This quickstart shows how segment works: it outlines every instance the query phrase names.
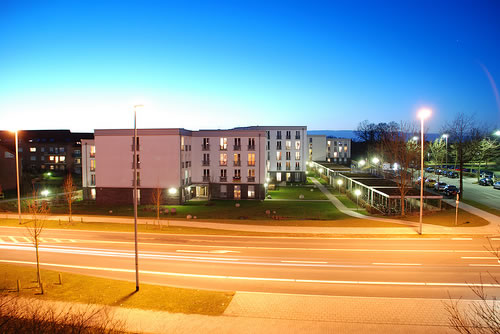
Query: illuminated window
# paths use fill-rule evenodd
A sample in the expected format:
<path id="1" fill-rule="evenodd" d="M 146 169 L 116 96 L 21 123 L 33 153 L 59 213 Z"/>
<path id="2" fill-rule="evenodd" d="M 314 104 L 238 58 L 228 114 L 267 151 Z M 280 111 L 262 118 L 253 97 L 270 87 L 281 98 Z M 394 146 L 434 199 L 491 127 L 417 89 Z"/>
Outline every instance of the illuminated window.
<path id="1" fill-rule="evenodd" d="M 291 145 L 292 145 L 290 140 L 287 140 L 286 143 L 286 150 L 290 150 L 291 149 Z"/>
<path id="2" fill-rule="evenodd" d="M 36 152 L 36 147 L 30 147 L 30 152 Z"/>
<path id="3" fill-rule="evenodd" d="M 344 152 L 347 152 L 347 146 L 344 146 Z"/>
<path id="4" fill-rule="evenodd" d="M 255 198 L 255 186 L 248 186 L 248 198 Z"/>
<path id="5" fill-rule="evenodd" d="M 96 198 L 96 189 L 94 188 L 92 189 L 91 190 L 91 199 L 95 200 Z"/>
<path id="6" fill-rule="evenodd" d="M 248 153 L 248 166 L 255 166 L 255 153 Z"/>
<path id="7" fill-rule="evenodd" d="M 298 140 L 296 141 L 295 142 L 295 148 L 296 150 L 300 150 L 300 141 Z"/>
<path id="8" fill-rule="evenodd" d="M 90 171 L 95 171 L 96 165 L 96 163 L 94 159 L 93 159 L 91 160 L 90 161 Z"/>
<path id="9" fill-rule="evenodd" d="M 54 161 L 54 156 L 49 156 L 49 161 Z"/>
<path id="10" fill-rule="evenodd" d="M 95 174 L 91 174 L 91 179 L 90 184 L 91 186 L 95 186 L 96 184 L 96 178 Z"/>
<path id="11" fill-rule="evenodd" d="M 227 138 L 222 138 L 221 136 L 220 141 L 220 150 L 227 150 Z"/>
<path id="12" fill-rule="evenodd" d="M 286 152 L 286 160 L 290 160 L 291 158 L 291 152 Z"/>
<path id="13" fill-rule="evenodd" d="M 298 152 L 295 152 L 295 160 L 300 160 L 300 151 L 296 151 Z"/>
<path id="14" fill-rule="evenodd" d="M 95 147 L 95 145 L 91 145 L 90 148 L 90 156 L 93 157 L 94 157 L 96 152 Z"/>
<path id="15" fill-rule="evenodd" d="M 65 162 L 65 156 L 60 156 L 59 159 L 60 162 Z"/>
<path id="16" fill-rule="evenodd" d="M 181 147 L 180 146 L 182 152 L 183 151 L 184 151 L 185 146 L 183 145 L 185 145 L 184 142 L 184 136 L 181 136 L 181 145 L 180 143 Z"/>
<path id="17" fill-rule="evenodd" d="M 282 154 L 279 150 L 277 153 L 276 151 L 276 160 L 281 160 Z"/>
<path id="18" fill-rule="evenodd" d="M 220 156 L 220 165 L 222 166 L 226 166 L 227 164 L 227 153 L 221 153 Z"/>

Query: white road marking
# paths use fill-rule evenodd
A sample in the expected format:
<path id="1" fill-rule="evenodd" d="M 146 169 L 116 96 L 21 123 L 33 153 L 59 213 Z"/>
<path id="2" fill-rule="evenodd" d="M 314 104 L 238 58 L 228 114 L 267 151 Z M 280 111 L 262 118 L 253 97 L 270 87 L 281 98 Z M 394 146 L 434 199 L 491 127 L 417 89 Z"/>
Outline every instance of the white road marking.
<path id="1" fill-rule="evenodd" d="M 497 257 L 460 257 L 463 259 L 495 259 L 496 261 Z"/>
<path id="2" fill-rule="evenodd" d="M 55 242 L 59 243 L 63 242 L 59 239 L 57 238 L 52 238 Z"/>
<path id="3" fill-rule="evenodd" d="M 290 260 L 286 261 L 284 260 L 279 262 L 286 263 L 297 263 L 316 264 L 326 264 L 329 262 L 319 261 L 296 261 Z"/>
<path id="4" fill-rule="evenodd" d="M 469 264 L 469 266 L 478 267 L 500 267 L 500 264 Z"/>
<path id="5" fill-rule="evenodd" d="M 14 237 L 10 236 L 7 237 L 15 243 L 19 243 L 18 242 Z"/>
<path id="6" fill-rule="evenodd" d="M 208 251 L 194 250 L 176 250 L 176 252 L 183 253 L 213 253 L 217 254 L 234 253 L 240 253 L 239 251 L 221 250 L 212 250 Z"/>
<path id="7" fill-rule="evenodd" d="M 31 239 L 27 237 L 23 237 L 27 243 L 29 243 L 33 241 Z"/>
<path id="8" fill-rule="evenodd" d="M 259 281 L 284 282 L 307 283 L 341 284 L 358 285 L 383 285 L 406 286 L 437 286 L 468 287 L 479 287 L 500 288 L 500 284 L 494 283 L 481 283 L 429 282 L 404 282 L 370 281 L 353 281 L 319 280 L 296 279 L 290 278 L 276 278 L 254 277 L 229 276 L 219 275 L 192 274 L 140 270 L 139 272 L 143 274 L 178 277 L 199 278 L 224 279 L 240 280 Z M 87 266 L 69 265 L 46 263 L 40 263 L 40 265 L 51 267 L 61 267 L 102 271 L 134 273 L 134 269 L 112 268 Z M 37 262 L 6 260 L 0 260 L 0 262 L 7 263 L 28 264 L 33 265 Z"/>
<path id="9" fill-rule="evenodd" d="M 176 252 L 185 253 L 207 253 L 210 251 L 203 251 L 199 250 L 201 251 L 193 250 L 176 250 Z"/>
<path id="10" fill-rule="evenodd" d="M 5 242 L 1 237 L 0 239 L 0 243 L 4 243 Z"/>
<path id="11" fill-rule="evenodd" d="M 420 266 L 423 264 L 406 263 L 372 263 L 372 265 L 384 265 L 401 266 Z"/>

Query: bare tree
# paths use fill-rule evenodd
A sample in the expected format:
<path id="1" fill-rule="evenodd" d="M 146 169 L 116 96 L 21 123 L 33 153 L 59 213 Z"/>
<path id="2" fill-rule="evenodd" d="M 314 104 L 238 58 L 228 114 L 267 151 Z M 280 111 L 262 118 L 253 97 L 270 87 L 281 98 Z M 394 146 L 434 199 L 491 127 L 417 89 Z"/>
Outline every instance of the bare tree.
<path id="1" fill-rule="evenodd" d="M 416 128 L 413 124 L 401 122 L 399 125 L 394 124 L 384 135 L 382 144 L 385 155 L 385 160 L 392 163 L 397 163 L 400 169 L 399 172 L 395 171 L 395 181 L 397 182 L 400 193 L 400 197 L 401 215 L 405 216 L 405 196 L 412 187 L 412 166 L 416 163 L 418 156 L 419 148 L 417 143 L 412 140 L 408 140 L 417 134 Z"/>
<path id="2" fill-rule="evenodd" d="M 436 138 L 434 142 L 430 142 L 429 145 L 429 151 L 432 157 L 432 158 L 437 164 L 442 165 L 443 162 L 446 156 L 446 146 L 445 141 L 441 138 Z M 438 183 L 440 178 L 439 179 L 440 174 L 439 176 L 438 174 Z"/>
<path id="3" fill-rule="evenodd" d="M 454 143 L 457 151 L 457 159 L 459 163 L 460 179 L 459 181 L 460 185 L 460 190 L 459 195 L 461 199 L 463 195 L 463 174 L 464 164 L 468 159 L 468 155 L 472 152 L 471 148 L 473 142 L 478 136 L 480 132 L 477 127 L 473 115 L 468 115 L 460 112 L 453 121 L 445 125 L 445 132 L 449 133 L 450 137 L 450 141 Z"/>
<path id="4" fill-rule="evenodd" d="M 42 234 L 47 216 L 49 212 L 49 209 L 46 201 L 39 200 L 36 192 L 33 192 L 33 198 L 27 201 L 28 212 L 31 214 L 32 219 L 26 223 L 26 227 L 30 237 L 31 241 L 35 247 L 36 258 L 37 268 L 36 266 L 37 276 L 37 281 L 41 288 L 41 277 L 40 270 L 39 251 L 40 235 Z"/>
<path id="5" fill-rule="evenodd" d="M 68 173 L 64 181 L 63 185 L 63 189 L 66 201 L 68 205 L 69 215 L 69 222 L 72 222 L 72 204 L 74 200 L 73 194 L 76 189 L 75 184 L 74 186 L 73 179 L 71 173 Z"/>
<path id="6" fill-rule="evenodd" d="M 156 209 L 156 222 L 160 228 L 161 229 L 160 221 L 160 217 L 159 219 L 161 205 L 163 201 L 163 189 L 158 186 L 153 190 L 151 200 Z"/>

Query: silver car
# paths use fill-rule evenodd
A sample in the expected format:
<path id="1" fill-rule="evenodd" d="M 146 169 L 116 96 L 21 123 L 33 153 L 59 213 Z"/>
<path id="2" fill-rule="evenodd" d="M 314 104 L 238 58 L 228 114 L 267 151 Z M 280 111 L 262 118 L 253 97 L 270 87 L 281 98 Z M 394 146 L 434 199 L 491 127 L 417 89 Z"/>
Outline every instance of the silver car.
<path id="1" fill-rule="evenodd" d="M 494 189 L 500 189 L 500 181 L 498 181 L 494 183 L 493 186 Z"/>

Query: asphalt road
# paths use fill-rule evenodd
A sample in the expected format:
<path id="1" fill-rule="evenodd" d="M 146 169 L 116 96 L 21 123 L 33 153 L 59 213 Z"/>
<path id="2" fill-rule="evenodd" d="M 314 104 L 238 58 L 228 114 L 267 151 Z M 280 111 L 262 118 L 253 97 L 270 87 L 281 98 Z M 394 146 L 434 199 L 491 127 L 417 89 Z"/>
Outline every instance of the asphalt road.
<path id="1" fill-rule="evenodd" d="M 347 296 L 427 298 L 476 298 L 470 289 L 469 284 L 485 284 L 488 292 L 495 296 L 500 289 L 487 273 L 500 277 L 500 263 L 486 248 L 488 240 L 484 238 L 458 238 L 454 239 L 432 238 L 423 239 L 405 238 L 338 238 L 340 239 L 213 236 L 142 234 L 139 240 L 139 261 L 141 282 L 204 289 L 311 294 Z M 55 230 L 43 230 L 40 257 L 43 268 L 133 281 L 135 279 L 133 233 Z M 26 265 L 34 265 L 34 250 L 25 229 L 0 227 L 0 262 L 20 263 Z M 499 239 L 492 239 L 494 247 L 500 245 Z"/>
<path id="2" fill-rule="evenodd" d="M 477 178 L 464 177 L 463 181 L 464 191 L 464 198 L 475 201 L 496 209 L 500 209 L 500 190 L 495 189 L 491 186 L 481 186 L 473 182 L 477 182 Z M 459 187 L 459 178 L 450 178 L 439 175 L 439 181 Z M 425 176 L 438 180 L 438 176 L 433 173 L 427 173 L 426 171 Z"/>

